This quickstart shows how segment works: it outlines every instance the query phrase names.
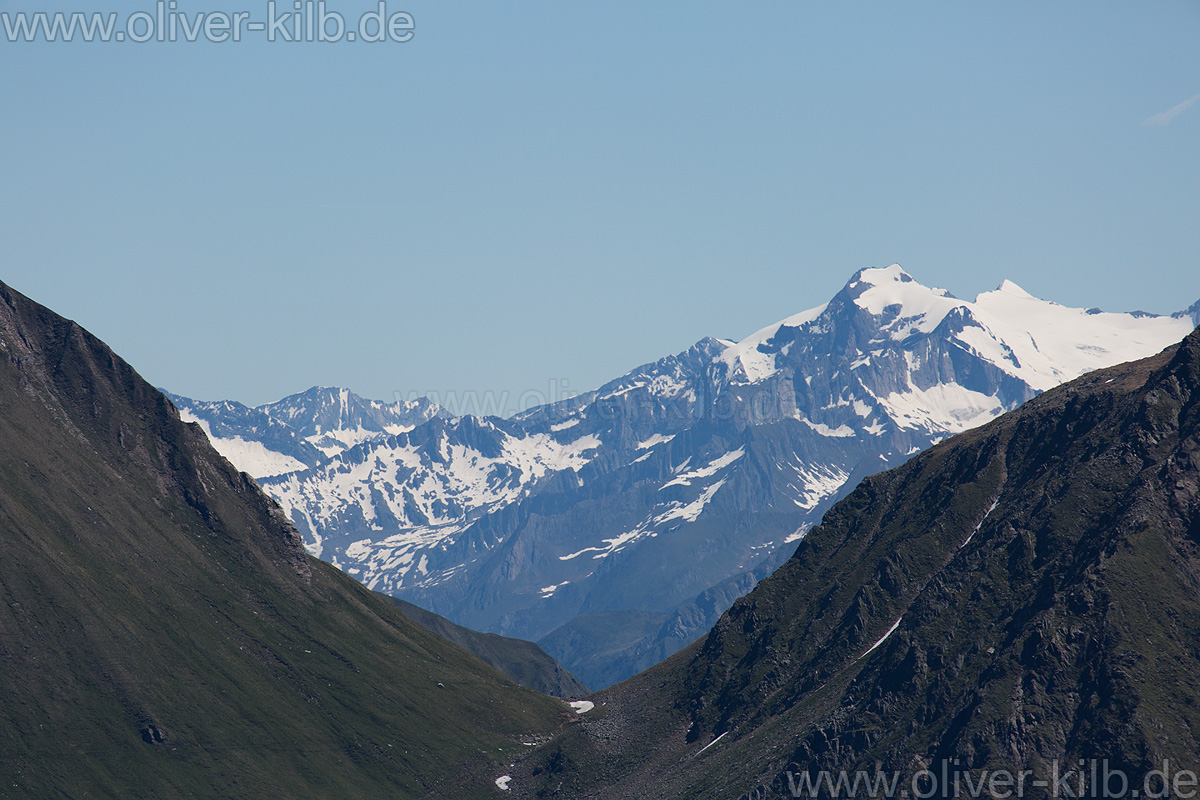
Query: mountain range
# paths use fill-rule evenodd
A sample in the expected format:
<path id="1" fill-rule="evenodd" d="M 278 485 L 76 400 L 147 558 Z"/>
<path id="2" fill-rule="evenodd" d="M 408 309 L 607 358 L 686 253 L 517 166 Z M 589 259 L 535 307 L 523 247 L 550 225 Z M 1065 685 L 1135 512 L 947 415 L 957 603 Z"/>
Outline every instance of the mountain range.
<path id="1" fill-rule="evenodd" d="M 783 566 L 730 608 L 707 636 L 657 666 L 592 698 L 597 711 L 509 769 L 511 791 L 517 797 L 623 798 L 926 797 L 1146 798 L 1191 796 L 1200 770 L 1200 473 L 1200 330 L 1158 356 L 1096 372 L 1049 391 L 994 421 L 926 450 L 900 467 L 866 478 L 808 534 Z"/>
<path id="2" fill-rule="evenodd" d="M 896 465 L 953 434 L 973 428 L 1084 372 L 1149 355 L 1182 338 L 1200 321 L 1200 303 L 1171 316 L 1075 309 L 1034 298 L 1009 281 L 969 302 L 921 284 L 897 265 L 860 271 L 827 303 L 764 328 L 739 342 L 705 338 L 685 351 L 642 366 L 592 392 L 507 417 L 453 417 L 428 400 L 388 404 L 363 400 L 344 389 L 314 389 L 259 408 L 171 396 L 184 418 L 202 424 L 218 450 L 251 475 L 280 503 L 312 552 L 375 589 L 399 597 L 474 629 L 535 640 L 589 686 L 605 687 L 652 665 L 704 634 L 734 600 L 783 563 L 830 506 L 868 475 Z"/>
<path id="3" fill-rule="evenodd" d="M 770 797 L 1189 797 L 1200 773 L 1200 410 L 1200 330 L 1152 357 L 1090 372 L 855 483 L 799 541 L 780 567 L 736 599 L 704 636 L 648 670 L 570 706 L 524 688 L 428 629 L 438 629 L 503 661 L 538 662 L 535 650 L 468 631 L 373 591 L 310 554 L 281 507 L 212 447 L 207 433 L 88 332 L 0 284 L 0 794 L 13 797 L 379 797 L 696 798 L 755 800 Z M 586 611 L 551 637 L 572 648 L 589 635 L 628 639 L 610 611 Z M 341 456 L 406 434 L 384 431 L 343 449 Z M 433 408 L 410 432 L 447 421 Z"/>
<path id="4" fill-rule="evenodd" d="M 95 797 L 279 798 L 490 797 L 499 765 L 578 717 L 566 704 L 528 690 L 417 624 L 344 573 L 306 554 L 299 534 L 275 502 L 214 450 L 200 427 L 183 422 L 174 406 L 105 345 L 78 326 L 0 284 L 0 706 L 0 797 L 45 799 Z"/>

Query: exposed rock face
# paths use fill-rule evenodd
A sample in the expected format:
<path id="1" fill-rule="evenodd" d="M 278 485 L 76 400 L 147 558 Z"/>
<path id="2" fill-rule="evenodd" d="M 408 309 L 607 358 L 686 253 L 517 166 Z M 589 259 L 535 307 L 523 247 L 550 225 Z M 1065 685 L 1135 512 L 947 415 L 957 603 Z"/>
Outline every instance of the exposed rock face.
<path id="1" fill-rule="evenodd" d="M 586 797 L 789 797 L 800 775 L 816 781 L 823 770 L 897 771 L 906 782 L 921 769 L 949 765 L 949 774 L 1032 770 L 1031 782 L 1075 769 L 1074 792 L 1082 759 L 1090 792 L 1101 794 L 1090 773 L 1093 763 L 1124 775 L 1134 789 L 1166 760 L 1175 772 L 1200 768 L 1200 541 L 1200 331 L 1159 356 L 1091 374 L 1044 394 L 986 426 L 956 436 L 893 470 L 866 479 L 801 542 L 793 558 L 730 609 L 706 638 L 648 672 L 597 696 L 608 715 L 561 738 L 514 773 L 513 785 L 528 795 Z M 1049 796 L 1050 788 L 1029 784 L 1028 796 Z"/>

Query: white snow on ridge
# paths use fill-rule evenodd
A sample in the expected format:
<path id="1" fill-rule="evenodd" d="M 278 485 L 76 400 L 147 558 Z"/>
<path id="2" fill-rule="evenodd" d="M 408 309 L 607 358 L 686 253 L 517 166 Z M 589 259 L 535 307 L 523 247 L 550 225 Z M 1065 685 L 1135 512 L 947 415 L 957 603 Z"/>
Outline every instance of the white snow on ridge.
<path id="1" fill-rule="evenodd" d="M 984 523 L 997 506 L 999 502 L 999 495 L 991 504 L 979 522 L 975 526 L 973 530 L 959 548 L 960 550 L 965 547 L 971 541 L 973 537 L 980 529 Z"/>
<path id="2" fill-rule="evenodd" d="M 922 429 L 934 432 L 958 433 L 985 423 L 1000 415 L 1005 409 L 997 398 L 967 389 L 957 384 L 937 384 L 926 390 L 911 388 L 906 392 L 896 392 L 876 399 L 899 428 Z"/>
<path id="3" fill-rule="evenodd" d="M 367 538 L 355 542 L 345 548 L 344 552 L 347 557 L 357 560 L 365 558 L 370 552 L 372 540 Z"/>
<path id="4" fill-rule="evenodd" d="M 371 431 L 359 426 L 355 428 L 337 428 L 306 437 L 306 441 L 318 448 L 327 457 L 332 457 L 365 441 L 385 437 L 386 433 L 378 431 Z M 391 426 L 397 433 L 405 430 L 404 426 Z"/>
<path id="5" fill-rule="evenodd" d="M 502 452 L 496 458 L 486 457 L 474 449 L 442 439 L 440 446 L 441 463 L 431 461 L 414 446 L 381 444 L 371 448 L 359 462 L 336 459 L 305 476 L 303 483 L 294 476 L 286 482 L 267 487 L 286 508 L 309 508 L 314 522 L 327 527 L 346 506 L 357 506 L 368 521 L 376 516 L 368 486 L 387 504 L 389 513 L 403 525 L 436 525 L 462 521 L 469 510 L 516 500 L 527 485 L 551 472 L 579 469 L 591 459 L 589 453 L 602 445 L 594 434 L 562 445 L 547 434 L 537 434 L 522 439 L 505 435 Z"/>
<path id="6" fill-rule="evenodd" d="M 830 438 L 841 438 L 852 437 L 856 434 L 849 426 L 842 424 L 835 428 L 831 428 L 827 425 L 823 423 L 815 423 L 810 420 L 797 411 L 796 418 L 820 435 Z"/>
<path id="7" fill-rule="evenodd" d="M 954 336 L 969 349 L 1040 392 L 1094 370 L 1152 355 L 1184 338 L 1192 329 L 1191 319 L 1102 312 L 1095 313 L 1036 298 L 1007 279 L 994 291 L 979 294 L 973 303 L 951 297 L 943 290 L 924 287 L 911 278 L 898 264 L 887 268 L 863 271 L 860 281 L 871 284 L 854 302 L 874 315 L 880 315 L 890 306 L 900 306 L 899 319 L 892 326 L 892 335 L 900 339 L 917 332 L 931 333 L 953 309 L 962 309 L 972 322 Z"/>
<path id="8" fill-rule="evenodd" d="M 271 477 L 306 469 L 305 464 L 290 456 L 269 449 L 260 442 L 246 440 L 240 437 L 220 438 L 213 435 L 209 422 L 196 416 L 188 408 L 179 408 L 180 416 L 183 422 L 195 422 L 203 429 L 214 449 L 238 469 L 247 473 L 256 478 Z"/>
<path id="9" fill-rule="evenodd" d="M 660 487 L 660 491 L 670 486 L 676 485 L 689 486 L 692 481 L 712 476 L 744 455 L 744 447 L 740 447 L 736 450 L 728 452 L 716 458 L 704 467 L 680 474 L 674 479 Z"/>
<path id="10" fill-rule="evenodd" d="M 652 448 L 660 444 L 668 442 L 674 438 L 674 434 L 669 435 L 655 434 L 636 445 L 639 450 Z"/>
<path id="11" fill-rule="evenodd" d="M 903 614 L 869 649 L 856 659 L 856 661 L 860 660 L 868 655 L 885 642 L 898 628 L 903 618 Z"/>
<path id="12" fill-rule="evenodd" d="M 977 316 L 992 329 L 1001 333 L 1004 342 L 1010 346 L 1022 366 L 1011 371 L 1040 392 L 1090 371 L 1146 357 L 1180 341 L 1193 330 L 1191 319 L 1165 316 L 1141 317 L 1123 313 L 1094 313 L 1037 299 L 1009 281 L 1005 281 L 997 290 L 980 294 L 974 304 Z"/>
<path id="13" fill-rule="evenodd" d="M 676 519 L 688 522 L 694 522 L 718 490 L 725 484 L 726 480 L 722 479 L 702 490 L 699 496 L 690 502 L 670 509 L 664 513 L 653 517 L 653 525 L 657 527 Z"/>
<path id="14" fill-rule="evenodd" d="M 649 382 L 649 389 L 652 394 L 658 397 L 667 398 L 674 397 L 688 389 L 688 385 L 675 376 L 663 374 L 658 374 Z"/>
<path id="15" fill-rule="evenodd" d="M 892 324 L 891 331 L 894 338 L 903 338 L 917 332 L 928 333 L 933 331 L 950 310 L 963 303 L 949 295 L 945 290 L 926 287 L 912 279 L 897 263 L 883 269 L 866 269 L 861 272 L 859 282 L 850 284 L 852 289 L 864 282 L 870 286 L 855 299 L 855 304 L 876 316 L 880 316 L 890 307 L 900 306 L 899 318 Z"/>
<path id="16" fill-rule="evenodd" d="M 893 341 L 902 341 L 915 334 L 930 334 L 952 311 L 959 310 L 968 318 L 962 330 L 953 335 L 967 349 L 1040 392 L 1094 370 L 1151 355 L 1181 340 L 1193 329 L 1191 318 L 1099 312 L 1095 313 L 1038 299 L 1007 279 L 994 291 L 981 293 L 973 302 L 957 299 L 944 290 L 921 285 L 896 263 L 888 267 L 862 270 L 848 289 L 863 287 L 853 302 L 871 315 L 896 314 L 884 329 Z M 825 304 L 766 327 L 733 344 L 715 359 L 726 364 L 733 382 L 758 383 L 772 377 L 778 369 L 775 353 L 760 352 L 758 347 L 774 338 L 782 327 L 797 327 L 817 321 L 827 308 Z M 851 369 L 871 364 L 871 354 L 863 353 L 851 365 Z M 908 353 L 910 369 L 916 369 L 915 354 Z M 945 429 L 957 430 L 957 423 Z"/>
<path id="17" fill-rule="evenodd" d="M 667 532 L 678 528 L 680 524 L 695 522 L 716 493 L 727 482 L 723 479 L 703 489 L 697 497 L 689 502 L 672 501 L 657 507 L 650 517 L 640 523 L 633 529 L 604 540 L 602 545 L 587 547 L 573 553 L 559 557 L 559 561 L 568 561 L 588 553 L 594 553 L 592 559 L 603 559 L 626 548 L 627 546 L 648 536 L 657 536 L 660 529 L 672 522 L 676 523 L 668 528 Z"/>
<path id="18" fill-rule="evenodd" d="M 799 327 L 818 319 L 829 305 L 824 304 L 792 316 L 760 330 L 731 346 L 716 358 L 729 367 L 731 374 L 743 374 L 747 383 L 756 383 L 772 375 L 777 369 L 774 355 L 760 352 L 758 346 L 769 341 L 784 327 Z"/>
<path id="19" fill-rule="evenodd" d="M 691 500 L 670 499 L 657 504 L 647 517 L 632 529 L 611 538 L 603 539 L 601 545 L 587 547 L 567 555 L 559 556 L 559 561 L 568 561 L 589 553 L 593 553 L 592 559 L 601 559 L 618 552 L 641 539 L 672 531 L 684 524 L 696 521 L 717 493 L 727 483 L 728 477 L 723 477 L 703 487 Z M 714 459 L 704 467 L 684 473 L 660 487 L 659 491 L 674 486 L 691 489 L 692 482 L 713 477 L 716 473 L 734 463 L 744 455 L 744 448 L 739 448 Z"/>
<path id="20" fill-rule="evenodd" d="M 355 517 L 380 534 L 380 538 L 355 541 L 343 553 L 363 570 L 362 582 L 377 589 L 384 580 L 391 589 L 410 577 L 426 585 L 447 579 L 447 573 L 430 573 L 425 551 L 455 537 L 480 514 L 511 504 L 529 492 L 531 485 L 550 473 L 583 468 L 602 444 L 599 438 L 590 434 L 562 444 L 545 432 L 523 438 L 502 434 L 501 452 L 493 459 L 471 448 L 445 439 L 436 444 L 441 461 L 433 461 L 417 447 L 398 441 L 379 442 L 348 456 L 338 457 L 301 476 L 295 473 L 265 487 L 291 517 L 302 519 L 307 527 L 306 548 L 319 557 L 324 550 L 321 531 L 336 530 Z"/>
<path id="21" fill-rule="evenodd" d="M 802 539 L 812 527 L 811 523 L 806 522 L 795 531 L 787 536 L 783 541 L 783 544 L 788 544 Z"/>
<path id="22" fill-rule="evenodd" d="M 505 452 L 504 460 L 508 463 L 514 463 L 519 467 L 528 466 L 530 474 L 537 479 L 550 472 L 569 469 L 577 471 L 587 464 L 592 458 L 586 453 L 601 448 L 602 442 L 595 434 L 589 434 L 562 445 L 546 434 L 534 434 L 524 438 L 507 437 L 504 448 Z"/>
<path id="23" fill-rule="evenodd" d="M 798 507 L 807 510 L 812 510 L 824 500 L 837 492 L 849 477 L 849 473 L 835 467 L 807 463 L 798 460 L 785 462 L 780 467 L 786 467 L 795 472 L 795 478 L 787 483 L 787 487 L 794 492 L 793 501 Z"/>
<path id="24" fill-rule="evenodd" d="M 416 585 L 432 586 L 449 579 L 459 568 L 454 568 L 431 574 L 429 568 L 428 551 L 462 531 L 464 525 L 444 525 L 433 527 L 418 527 L 406 530 L 377 542 L 370 539 L 359 540 L 346 548 L 345 555 L 352 560 L 361 574 L 350 570 L 369 588 L 383 591 L 396 589 L 404 583 L 404 579 L 412 575 Z M 342 567 L 334 558 L 335 565 Z"/>

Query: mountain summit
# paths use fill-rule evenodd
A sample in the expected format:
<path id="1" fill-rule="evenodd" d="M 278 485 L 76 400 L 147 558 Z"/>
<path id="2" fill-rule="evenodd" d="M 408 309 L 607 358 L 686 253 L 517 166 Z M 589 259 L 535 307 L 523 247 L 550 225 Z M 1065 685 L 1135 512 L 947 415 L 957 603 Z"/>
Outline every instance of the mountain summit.
<path id="1" fill-rule="evenodd" d="M 999 419 L 941 443 L 893 470 L 869 477 L 827 514 L 782 567 L 733 606 L 706 637 L 653 669 L 592 698 L 607 713 L 574 729 L 512 771 L 511 789 L 520 797 L 624 798 L 653 797 L 758 798 L 795 796 L 961 797 L 999 775 L 978 797 L 1138 797 L 1188 794 L 1200 764 L 1200 463 L 1200 330 L 1156 357 L 1095 372 L 1048 392 Z M 860 778 L 878 788 L 864 793 Z"/>
<path id="2" fill-rule="evenodd" d="M 939 440 L 986 422 L 1044 391 L 1088 371 L 1157 352 L 1192 331 L 1196 315 L 1117 314 L 1071 308 L 1034 298 L 1009 281 L 969 302 L 920 284 L 899 266 L 861 270 L 827 303 L 769 326 L 738 342 L 706 338 L 685 351 L 642 366 L 592 392 L 507 418 L 434 418 L 394 434 L 384 430 L 301 470 L 260 476 L 263 487 L 281 503 L 313 552 L 375 588 L 406 599 L 472 628 L 539 640 L 552 655 L 590 686 L 606 686 L 654 663 L 702 634 L 728 605 L 781 563 L 832 503 L 866 475 L 900 463 Z M 226 418 L 180 397 L 181 408 L 215 426 Z M 271 416 L 299 431 L 304 420 Z"/>

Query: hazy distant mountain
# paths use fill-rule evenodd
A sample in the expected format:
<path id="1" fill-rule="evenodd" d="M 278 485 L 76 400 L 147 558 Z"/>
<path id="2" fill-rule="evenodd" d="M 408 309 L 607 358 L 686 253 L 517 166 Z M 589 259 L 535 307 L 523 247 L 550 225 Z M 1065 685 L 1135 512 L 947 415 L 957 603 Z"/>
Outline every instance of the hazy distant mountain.
<path id="1" fill-rule="evenodd" d="M 185 420 L 197 422 L 205 429 L 216 449 L 247 473 L 260 478 L 312 467 L 358 443 L 408 430 L 446 412 L 425 398 L 389 404 L 363 399 L 345 389 L 314 387 L 304 392 L 253 409 L 233 401 L 198 401 L 164 391 L 179 409 Z"/>
<path id="2" fill-rule="evenodd" d="M 272 500 L 217 453 L 197 427 L 183 423 L 172 404 L 102 343 L 77 326 L 0 284 L 0 688 L 0 796 L 18 798 L 245 798 L 492 797 L 498 763 L 526 750 L 532 735 L 546 736 L 577 716 L 561 703 L 526 689 L 419 626 L 347 576 L 306 554 L 299 534 Z"/>
<path id="3" fill-rule="evenodd" d="M 1018 774 L 1029 797 L 1146 797 L 1164 793 L 1161 769 L 1183 796 L 1200 751 L 1200 521 L 1200 334 L 1199 330 L 1157 357 L 1096 372 L 1047 393 L 1000 419 L 942 443 L 898 468 L 867 478 L 806 537 L 786 564 L 735 604 L 704 639 L 643 674 L 592 697 L 602 710 L 517 765 L 509 785 L 516 797 L 633 798 L 912 797 L 1015 796 Z M 892 791 L 849 791 L 857 778 L 890 782 Z M 997 775 L 1010 781 L 970 795 L 967 780 L 978 787 Z"/>
<path id="4" fill-rule="evenodd" d="M 704 339 L 686 351 L 645 365 L 593 392 L 505 419 L 435 417 L 397 433 L 337 434 L 333 415 L 318 430 L 301 412 L 285 418 L 267 406 L 258 409 L 295 429 L 300 438 L 320 434 L 350 446 L 313 465 L 296 455 L 294 471 L 259 471 L 264 488 L 282 503 L 310 549 L 376 589 L 406 598 L 468 627 L 536 640 L 590 686 L 603 686 L 648 666 L 704 633 L 732 601 L 777 566 L 834 501 L 866 475 L 900 462 L 947 436 L 980 424 L 1054 386 L 1093 369 L 1154 353 L 1191 331 L 1199 306 L 1171 317 L 1075 309 L 1036 299 L 1009 282 L 969 303 L 915 282 L 900 266 L 861 270 L 829 303 L 776 323 L 739 342 Z M 216 424 L 221 410 L 185 404 L 190 413 Z"/>
<path id="5" fill-rule="evenodd" d="M 522 685 L 551 696 L 566 698 L 579 698 L 590 694 L 590 690 L 533 642 L 505 637 L 492 633 L 480 633 L 455 624 L 445 618 L 390 595 L 376 593 L 399 609 L 409 619 L 477 657 Z"/>

